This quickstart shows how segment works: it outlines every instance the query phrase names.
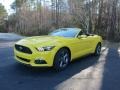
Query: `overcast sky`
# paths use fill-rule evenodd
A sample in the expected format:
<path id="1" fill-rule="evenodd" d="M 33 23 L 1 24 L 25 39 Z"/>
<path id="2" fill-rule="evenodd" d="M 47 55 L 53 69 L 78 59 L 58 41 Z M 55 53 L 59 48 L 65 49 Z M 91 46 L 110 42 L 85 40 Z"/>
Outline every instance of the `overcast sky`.
<path id="1" fill-rule="evenodd" d="M 6 11 L 7 9 L 8 14 L 12 13 L 12 11 L 10 7 L 10 5 L 16 0 L 0 0 L 0 4 L 1 2 L 5 7 Z"/>

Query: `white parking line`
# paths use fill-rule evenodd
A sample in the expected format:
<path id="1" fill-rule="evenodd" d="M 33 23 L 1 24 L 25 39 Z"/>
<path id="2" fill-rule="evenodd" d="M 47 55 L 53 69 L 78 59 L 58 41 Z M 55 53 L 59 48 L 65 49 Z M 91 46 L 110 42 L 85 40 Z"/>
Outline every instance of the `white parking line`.
<path id="1" fill-rule="evenodd" d="M 119 55 L 120 57 L 120 47 L 118 50 Z"/>

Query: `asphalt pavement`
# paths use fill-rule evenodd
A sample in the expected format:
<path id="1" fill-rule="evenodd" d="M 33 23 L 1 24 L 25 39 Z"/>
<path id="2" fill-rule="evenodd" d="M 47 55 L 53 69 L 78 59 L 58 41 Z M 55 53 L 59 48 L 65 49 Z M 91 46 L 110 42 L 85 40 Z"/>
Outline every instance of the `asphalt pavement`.
<path id="1" fill-rule="evenodd" d="M 14 41 L 24 38 L 23 36 L 13 33 L 0 33 L 0 42 L 3 42 L 8 41 L 6 42 L 10 41 Z"/>
<path id="2" fill-rule="evenodd" d="M 87 56 L 83 58 L 76 59 L 76 61 L 72 62 L 66 69 L 60 72 L 56 72 L 51 68 L 34 68 L 26 66 L 23 65 L 17 62 L 14 58 L 13 47 L 14 42 L 8 42 L 2 43 L 2 44 L 0 47 L 0 90 L 120 90 L 120 48 L 110 48 L 106 47 L 102 48 L 102 52 L 100 57 L 96 57 L 92 55 Z M 7 43 L 11 43 L 12 44 L 7 44 Z"/>

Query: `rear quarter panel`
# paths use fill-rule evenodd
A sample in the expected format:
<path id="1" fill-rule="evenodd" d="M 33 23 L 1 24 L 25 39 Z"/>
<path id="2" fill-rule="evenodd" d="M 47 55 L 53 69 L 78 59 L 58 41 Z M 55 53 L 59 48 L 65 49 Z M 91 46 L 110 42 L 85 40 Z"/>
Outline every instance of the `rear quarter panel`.
<path id="1" fill-rule="evenodd" d="M 93 42 L 92 46 L 93 44 L 92 49 L 92 53 L 94 53 L 97 45 L 99 43 L 103 44 L 102 43 L 102 37 L 97 35 L 93 35 L 95 36 L 92 36 L 93 40 L 92 44 Z"/>

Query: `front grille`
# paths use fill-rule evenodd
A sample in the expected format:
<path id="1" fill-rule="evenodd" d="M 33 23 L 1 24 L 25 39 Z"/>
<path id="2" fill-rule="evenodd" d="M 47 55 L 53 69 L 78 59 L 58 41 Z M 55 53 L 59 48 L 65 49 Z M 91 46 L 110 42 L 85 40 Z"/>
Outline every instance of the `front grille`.
<path id="1" fill-rule="evenodd" d="M 17 45 L 16 43 L 15 48 L 15 49 L 21 52 L 29 54 L 32 54 L 32 51 L 27 47 L 21 45 Z"/>
<path id="2" fill-rule="evenodd" d="M 27 62 L 31 62 L 29 61 L 31 60 L 23 58 L 18 56 L 15 56 L 18 58 L 23 61 Z"/>

